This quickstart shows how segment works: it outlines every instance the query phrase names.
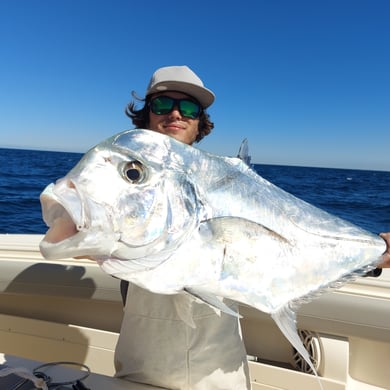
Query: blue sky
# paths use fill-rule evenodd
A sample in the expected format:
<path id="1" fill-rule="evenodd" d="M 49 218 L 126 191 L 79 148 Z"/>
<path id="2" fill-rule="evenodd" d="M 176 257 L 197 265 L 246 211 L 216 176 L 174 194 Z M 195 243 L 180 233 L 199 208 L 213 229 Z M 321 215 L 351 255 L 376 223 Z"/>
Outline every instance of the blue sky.
<path id="1" fill-rule="evenodd" d="M 258 0 L 234 2 L 206 1 L 192 1 L 56 0 L 0 0 L 0 147 L 12 147 L 83 152 L 112 134 L 134 127 L 123 112 L 133 89 L 142 96 L 152 73 L 161 66 L 186 64 L 191 67 L 216 94 L 216 103 L 208 110 L 216 126 L 212 134 L 199 144 L 200 148 L 217 154 L 235 155 L 243 138 L 248 138 L 252 161 L 256 163 L 390 170 L 390 2 L 385 0 L 353 0 L 306 1 Z"/>

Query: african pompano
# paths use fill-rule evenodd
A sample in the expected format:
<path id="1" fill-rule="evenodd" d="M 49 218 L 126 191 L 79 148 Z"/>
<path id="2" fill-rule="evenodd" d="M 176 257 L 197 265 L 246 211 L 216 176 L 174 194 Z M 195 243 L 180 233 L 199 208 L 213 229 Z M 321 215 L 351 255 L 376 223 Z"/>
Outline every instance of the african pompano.
<path id="1" fill-rule="evenodd" d="M 50 259 L 67 257 L 87 256 L 96 260 L 104 271 L 119 278 L 127 280 L 156 293 L 167 294 L 190 294 L 218 309 L 230 312 L 220 298 L 228 298 L 251 306 L 270 314 L 288 339 L 314 369 L 297 333 L 295 322 L 295 308 L 326 288 L 337 286 L 375 267 L 385 249 L 385 243 L 381 238 L 311 205 L 291 195 L 262 178 L 239 159 L 213 155 L 181 143 L 170 137 L 147 130 L 129 130 L 112 137 L 87 152 L 78 164 L 63 178 L 48 186 L 41 195 L 43 219 L 50 228 L 40 245 L 43 256 Z"/>

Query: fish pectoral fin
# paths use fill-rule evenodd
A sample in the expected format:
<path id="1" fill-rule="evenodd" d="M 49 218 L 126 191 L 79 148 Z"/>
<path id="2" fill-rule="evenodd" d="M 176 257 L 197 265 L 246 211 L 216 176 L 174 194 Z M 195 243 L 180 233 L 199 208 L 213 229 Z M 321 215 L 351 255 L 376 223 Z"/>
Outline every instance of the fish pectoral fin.
<path id="1" fill-rule="evenodd" d="M 233 310 L 222 301 L 222 299 L 214 295 L 195 288 L 186 288 L 184 289 L 187 293 L 213 308 L 218 315 L 220 315 L 220 311 L 238 318 L 242 318 L 241 317 L 238 312 Z"/>
<path id="2" fill-rule="evenodd" d="M 262 237 L 268 240 L 271 240 L 279 245 L 289 245 L 289 241 L 283 236 L 261 224 L 244 218 L 228 216 L 226 217 L 218 217 L 206 220 L 201 223 L 201 231 L 204 235 L 206 233 L 215 240 L 218 240 L 227 243 L 236 243 L 243 240 L 257 240 Z"/>

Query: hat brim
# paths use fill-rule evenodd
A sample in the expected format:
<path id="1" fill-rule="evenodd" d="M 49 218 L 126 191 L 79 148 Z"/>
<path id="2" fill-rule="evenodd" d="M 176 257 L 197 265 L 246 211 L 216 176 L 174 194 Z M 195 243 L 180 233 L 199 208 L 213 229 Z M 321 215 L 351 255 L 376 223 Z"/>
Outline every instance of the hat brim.
<path id="1" fill-rule="evenodd" d="M 168 91 L 175 91 L 184 93 L 190 96 L 195 98 L 201 104 L 204 109 L 208 107 L 215 101 L 215 96 L 209 89 L 190 83 L 175 81 L 162 81 L 164 82 L 156 83 L 153 87 L 147 91 L 147 96 L 152 94 L 157 93 Z"/>

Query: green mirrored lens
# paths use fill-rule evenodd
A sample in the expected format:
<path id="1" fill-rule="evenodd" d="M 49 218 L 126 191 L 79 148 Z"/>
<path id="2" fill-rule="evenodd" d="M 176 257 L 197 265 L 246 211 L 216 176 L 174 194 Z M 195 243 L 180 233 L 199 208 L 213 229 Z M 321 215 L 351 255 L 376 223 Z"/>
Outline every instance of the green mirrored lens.
<path id="1" fill-rule="evenodd" d="M 160 115 L 164 115 L 170 113 L 174 109 L 175 105 L 179 110 L 182 116 L 194 119 L 198 117 L 201 109 L 198 103 L 187 99 L 175 99 L 168 96 L 158 96 L 151 101 L 151 111 L 155 114 Z"/>
<path id="2" fill-rule="evenodd" d="M 152 100 L 151 105 L 152 103 L 152 112 L 158 115 L 163 115 L 168 113 L 172 111 L 174 104 L 174 99 L 168 97 L 162 96 L 156 98 Z"/>
<path id="3" fill-rule="evenodd" d="M 198 104 L 192 101 L 188 100 L 180 100 L 179 107 L 180 111 L 183 116 L 188 117 L 193 119 L 198 117 L 200 110 L 200 108 Z"/>

